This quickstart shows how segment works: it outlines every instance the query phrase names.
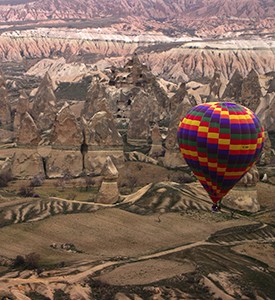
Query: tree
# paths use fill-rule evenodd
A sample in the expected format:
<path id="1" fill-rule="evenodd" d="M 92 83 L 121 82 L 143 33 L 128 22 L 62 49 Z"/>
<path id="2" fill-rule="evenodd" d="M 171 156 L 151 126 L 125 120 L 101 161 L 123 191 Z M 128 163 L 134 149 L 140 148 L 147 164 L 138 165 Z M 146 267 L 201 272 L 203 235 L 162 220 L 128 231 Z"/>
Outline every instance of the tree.
<path id="1" fill-rule="evenodd" d="M 13 263 L 13 267 L 18 268 L 25 266 L 25 258 L 23 256 L 19 255 L 17 255 Z"/>
<path id="2" fill-rule="evenodd" d="M 35 187 L 37 187 L 42 186 L 42 185 L 44 181 L 44 176 L 40 174 L 33 176 L 32 180 L 31 178 L 30 186 Z"/>
<path id="3" fill-rule="evenodd" d="M 8 182 L 12 180 L 12 177 L 11 172 L 7 171 L 3 171 L 5 172 L 0 173 L 0 187 L 6 187 L 8 183 Z"/>
<path id="4" fill-rule="evenodd" d="M 25 263 L 26 269 L 37 269 L 39 267 L 40 255 L 34 252 L 30 253 L 25 256 Z"/>
<path id="5" fill-rule="evenodd" d="M 128 178 L 128 185 L 131 191 L 132 193 L 137 184 L 137 178 L 134 176 L 130 175 Z"/>
<path id="6" fill-rule="evenodd" d="M 84 178 L 85 180 L 85 190 L 87 191 L 95 184 L 95 180 L 91 177 L 86 175 Z"/>
<path id="7" fill-rule="evenodd" d="M 33 197 L 34 193 L 34 188 L 31 186 L 21 186 L 19 190 L 18 195 L 24 197 Z"/>

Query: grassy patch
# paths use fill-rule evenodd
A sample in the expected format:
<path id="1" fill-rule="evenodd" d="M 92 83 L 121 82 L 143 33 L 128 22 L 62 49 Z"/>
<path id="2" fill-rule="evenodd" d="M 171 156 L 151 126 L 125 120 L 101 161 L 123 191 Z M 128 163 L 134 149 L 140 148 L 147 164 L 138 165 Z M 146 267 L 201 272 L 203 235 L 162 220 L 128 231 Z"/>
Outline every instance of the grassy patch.
<path id="1" fill-rule="evenodd" d="M 89 188 L 86 190 L 85 188 L 77 187 L 67 187 L 63 189 L 62 190 L 55 187 L 46 187 L 43 186 L 35 188 L 35 193 L 39 195 L 42 198 L 55 197 L 62 198 L 70 200 L 85 201 L 94 201 L 94 199 L 98 191 L 98 188 Z"/>
<path id="2" fill-rule="evenodd" d="M 51 299 L 47 297 L 42 295 L 35 291 L 31 291 L 25 295 L 28 296 L 30 299 L 35 300 L 49 300 Z"/>
<path id="3" fill-rule="evenodd" d="M 55 290 L 54 293 L 54 300 L 70 300 L 70 298 L 69 294 L 65 293 L 63 290 L 59 289 L 57 290 Z"/>

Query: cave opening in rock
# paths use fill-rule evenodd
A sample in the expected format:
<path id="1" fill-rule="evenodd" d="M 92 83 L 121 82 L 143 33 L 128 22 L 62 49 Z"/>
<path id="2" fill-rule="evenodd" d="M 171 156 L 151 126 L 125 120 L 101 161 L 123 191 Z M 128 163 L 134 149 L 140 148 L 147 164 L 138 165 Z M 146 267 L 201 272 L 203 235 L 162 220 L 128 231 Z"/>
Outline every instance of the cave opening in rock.
<path id="1" fill-rule="evenodd" d="M 42 157 L 42 163 L 44 172 L 45 178 L 49 178 L 47 174 L 47 164 L 46 157 Z"/>
<path id="2" fill-rule="evenodd" d="M 85 162 L 85 158 L 88 151 L 88 146 L 86 142 L 85 134 L 83 131 L 83 141 L 80 148 L 80 151 L 82 155 L 82 171 L 85 172 L 86 168 Z"/>

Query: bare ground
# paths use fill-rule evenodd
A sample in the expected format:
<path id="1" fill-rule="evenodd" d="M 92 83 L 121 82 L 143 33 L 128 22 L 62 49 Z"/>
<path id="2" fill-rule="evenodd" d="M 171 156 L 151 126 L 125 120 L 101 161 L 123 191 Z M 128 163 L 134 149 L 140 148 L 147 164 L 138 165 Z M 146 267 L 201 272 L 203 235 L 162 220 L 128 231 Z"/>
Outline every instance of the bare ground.
<path id="1" fill-rule="evenodd" d="M 246 215 L 235 214 L 233 218 L 225 209 L 223 213 L 214 214 L 209 211 L 209 202 L 205 199 L 205 195 L 195 186 L 190 190 L 186 187 L 180 188 L 176 185 L 158 183 L 147 187 L 133 195 L 125 198 L 125 202 L 118 205 L 97 207 L 89 212 L 87 207 L 74 205 L 74 209 L 66 214 L 60 209 L 60 215 L 49 214 L 47 218 L 35 221 L 22 217 L 22 210 L 25 216 L 42 213 L 33 206 L 27 206 L 25 202 L 34 201 L 16 199 L 8 204 L 1 200 L 1 213 L 8 211 L 20 213 L 22 218 L 15 217 L 23 223 L 6 225 L 0 229 L 0 256 L 9 258 L 34 252 L 40 254 L 42 271 L 39 275 L 34 271 L 22 271 L 14 270 L 9 267 L 1 267 L 0 287 L 0 295 L 7 295 L 16 299 L 34 299 L 43 295 L 49 299 L 55 299 L 57 291 L 63 291 L 63 299 L 135 299 L 218 299 L 233 299 L 244 297 L 251 299 L 271 299 L 274 294 L 275 237 L 273 212 L 275 208 L 273 198 L 275 187 L 264 183 L 258 183 L 259 200 L 262 207 L 261 213 Z M 51 243 L 73 243 L 80 253 L 50 248 Z M 52 208 L 58 203 L 58 207 L 68 200 L 50 203 Z M 266 219 L 268 224 L 263 224 Z"/>

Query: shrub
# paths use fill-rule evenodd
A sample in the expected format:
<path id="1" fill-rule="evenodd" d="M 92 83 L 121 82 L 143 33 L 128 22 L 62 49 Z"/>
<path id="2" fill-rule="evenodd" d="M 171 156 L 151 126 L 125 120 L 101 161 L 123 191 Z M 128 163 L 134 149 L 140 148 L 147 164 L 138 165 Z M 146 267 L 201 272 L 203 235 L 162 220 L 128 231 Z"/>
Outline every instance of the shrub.
<path id="1" fill-rule="evenodd" d="M 169 176 L 170 178 L 169 179 L 173 181 L 181 184 L 186 183 L 190 183 L 194 181 L 194 180 L 190 175 L 185 173 L 180 173 L 182 174 L 177 174 L 171 177 Z"/>
<path id="2" fill-rule="evenodd" d="M 91 178 L 93 177 L 85 176 L 85 190 L 88 191 L 91 187 L 95 185 L 96 182 L 95 179 Z"/>
<path id="3" fill-rule="evenodd" d="M 35 189 L 31 186 L 23 186 L 21 187 L 20 188 L 18 194 L 19 196 L 26 197 L 31 197 L 34 195 L 34 191 L 33 190 Z"/>
<path id="4" fill-rule="evenodd" d="M 3 171 L 0 175 L 0 187 L 6 187 L 8 183 L 9 182 L 13 179 L 11 173 L 12 172 L 6 171 L 4 173 Z"/>
<path id="5" fill-rule="evenodd" d="M 24 267 L 25 265 L 25 258 L 22 256 L 21 255 L 17 255 L 13 263 L 13 267 L 17 268 Z"/>
<path id="6" fill-rule="evenodd" d="M 34 252 L 28 254 L 24 257 L 18 254 L 14 260 L 13 265 L 14 268 L 29 269 L 38 269 L 39 265 L 40 257 L 40 255 Z"/>
<path id="7" fill-rule="evenodd" d="M 128 179 L 127 184 L 131 191 L 132 193 L 137 184 L 137 178 L 131 175 L 128 177 Z"/>
<path id="8" fill-rule="evenodd" d="M 37 269 L 39 267 L 40 255 L 34 252 L 30 253 L 25 256 L 25 268 L 28 269 Z"/>
<path id="9" fill-rule="evenodd" d="M 67 195 L 67 199 L 70 200 L 75 200 L 77 195 L 75 193 L 71 193 Z"/>
<path id="10" fill-rule="evenodd" d="M 30 186 L 35 187 L 37 187 L 42 186 L 42 185 L 44 181 L 44 177 L 41 175 L 36 175 L 31 179 Z"/>

